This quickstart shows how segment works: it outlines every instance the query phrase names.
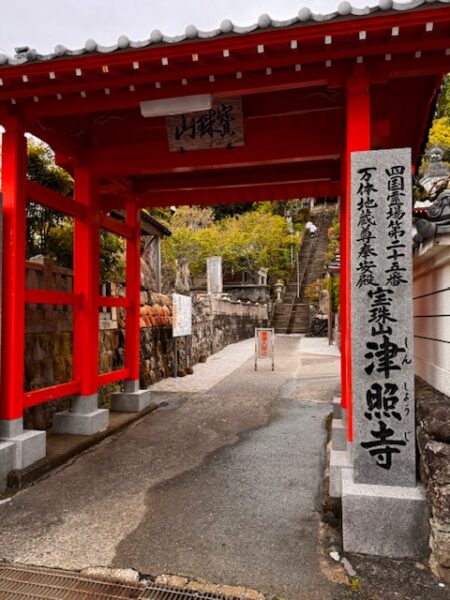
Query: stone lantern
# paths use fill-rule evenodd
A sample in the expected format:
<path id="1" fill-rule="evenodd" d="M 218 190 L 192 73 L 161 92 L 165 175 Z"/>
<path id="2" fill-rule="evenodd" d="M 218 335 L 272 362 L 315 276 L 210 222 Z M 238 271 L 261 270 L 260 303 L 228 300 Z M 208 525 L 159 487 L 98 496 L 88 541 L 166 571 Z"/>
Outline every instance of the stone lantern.
<path id="1" fill-rule="evenodd" d="M 274 285 L 274 290 L 276 295 L 275 302 L 276 303 L 281 303 L 282 301 L 282 294 L 284 287 L 284 282 L 280 279 L 278 279 L 276 283 Z"/>

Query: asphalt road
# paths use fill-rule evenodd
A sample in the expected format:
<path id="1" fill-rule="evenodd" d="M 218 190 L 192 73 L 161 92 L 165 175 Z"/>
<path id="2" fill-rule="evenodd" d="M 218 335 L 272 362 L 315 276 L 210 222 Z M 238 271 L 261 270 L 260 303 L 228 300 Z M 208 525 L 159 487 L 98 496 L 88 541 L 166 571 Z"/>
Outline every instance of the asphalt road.
<path id="1" fill-rule="evenodd" d="M 168 401 L 168 406 L 151 414 L 122 433 L 106 441 L 0 506 L 0 558 L 16 562 L 70 569 L 103 566 L 133 568 L 144 574 L 172 573 L 215 582 L 249 586 L 265 593 L 300 598 L 331 598 L 332 585 L 322 573 L 318 559 L 319 493 L 322 479 L 325 439 L 325 420 L 331 409 L 330 402 L 338 383 L 338 357 L 324 355 L 324 341 L 314 342 L 292 336 L 278 338 L 276 371 L 272 372 L 267 362 L 262 362 L 258 371 L 254 372 L 251 340 L 229 347 L 211 359 L 193 376 L 161 384 L 155 395 Z M 169 383 L 172 391 L 162 391 Z"/>

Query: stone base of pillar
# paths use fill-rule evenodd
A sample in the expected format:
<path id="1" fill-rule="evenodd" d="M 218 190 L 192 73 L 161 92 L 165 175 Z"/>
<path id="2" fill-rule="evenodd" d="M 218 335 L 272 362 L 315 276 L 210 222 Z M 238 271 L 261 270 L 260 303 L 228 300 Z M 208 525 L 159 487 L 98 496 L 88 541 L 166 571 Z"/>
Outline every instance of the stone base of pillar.
<path id="1" fill-rule="evenodd" d="M 342 419 L 341 397 L 337 396 L 333 396 L 333 419 Z"/>
<path id="2" fill-rule="evenodd" d="M 46 432 L 34 430 L 23 430 L 23 418 L 11 420 L 4 420 L 0 421 L 0 442 L 12 443 L 14 447 L 13 450 L 12 469 L 23 469 L 43 458 L 46 456 Z"/>
<path id="3" fill-rule="evenodd" d="M 11 442 L 0 442 L 0 492 L 4 491 L 7 486 L 7 479 L 9 472 L 13 469 L 14 449 L 15 445 Z"/>
<path id="4" fill-rule="evenodd" d="M 344 451 L 338 451 L 332 449 L 330 453 L 329 476 L 329 493 L 331 497 L 338 498 L 342 497 L 342 479 L 344 470 L 347 470 L 352 468 L 350 453 L 348 450 Z"/>
<path id="5" fill-rule="evenodd" d="M 57 413 L 53 417 L 53 431 L 56 433 L 78 435 L 92 435 L 108 428 L 109 420 L 109 411 L 106 409 L 98 409 L 98 395 L 94 394 L 89 396 L 80 396 L 72 400 L 71 410 Z"/>
<path id="6" fill-rule="evenodd" d="M 428 513 L 424 488 L 420 485 L 413 487 L 387 486 L 362 484 L 355 483 L 353 479 L 353 470 L 344 470 L 342 480 L 342 522 L 344 551 L 389 557 L 418 559 L 427 555 L 429 534 Z"/>
<path id="7" fill-rule="evenodd" d="M 344 420 L 338 419 L 333 418 L 332 423 L 332 428 L 331 432 L 332 440 L 332 449 L 338 451 L 347 451 L 347 437 L 346 424 Z"/>
<path id="8" fill-rule="evenodd" d="M 150 390 L 137 390 L 139 391 L 116 393 L 112 394 L 111 401 L 111 410 L 119 412 L 139 412 L 151 406 L 153 403 L 151 399 L 151 394 Z"/>

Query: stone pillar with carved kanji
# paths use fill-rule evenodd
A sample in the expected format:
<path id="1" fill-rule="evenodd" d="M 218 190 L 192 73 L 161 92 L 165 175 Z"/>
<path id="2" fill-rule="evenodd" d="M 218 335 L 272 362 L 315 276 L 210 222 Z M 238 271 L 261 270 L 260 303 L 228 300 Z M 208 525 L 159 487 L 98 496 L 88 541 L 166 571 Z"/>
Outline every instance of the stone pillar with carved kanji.
<path id="1" fill-rule="evenodd" d="M 222 294 L 223 292 L 222 260 L 222 256 L 207 257 L 207 290 L 208 294 Z"/>

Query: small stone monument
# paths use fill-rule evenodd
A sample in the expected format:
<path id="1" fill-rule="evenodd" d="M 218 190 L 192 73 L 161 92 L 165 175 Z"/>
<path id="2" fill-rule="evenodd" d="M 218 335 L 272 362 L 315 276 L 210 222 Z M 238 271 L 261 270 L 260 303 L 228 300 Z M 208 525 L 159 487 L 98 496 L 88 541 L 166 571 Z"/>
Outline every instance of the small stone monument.
<path id="1" fill-rule="evenodd" d="M 257 274 L 258 272 L 258 285 L 262 285 L 266 286 L 267 285 L 268 273 L 268 269 L 266 268 L 259 268 Z"/>
<path id="2" fill-rule="evenodd" d="M 220 256 L 207 257 L 207 294 L 222 294 L 223 292 L 222 262 L 222 257 Z"/>
<path id="3" fill-rule="evenodd" d="M 415 417 L 413 355 L 412 266 L 412 231 L 411 149 L 400 149 L 353 153 L 351 167 L 351 300 L 353 429 L 354 438 L 351 450 L 352 469 L 343 472 L 342 486 L 344 550 L 397 557 L 417 557 L 426 549 L 427 525 L 425 499 L 422 487 L 416 485 Z"/>
<path id="4" fill-rule="evenodd" d="M 176 260 L 176 269 L 175 290 L 181 293 L 190 291 L 190 272 L 188 260 L 185 258 L 180 258 Z"/>

